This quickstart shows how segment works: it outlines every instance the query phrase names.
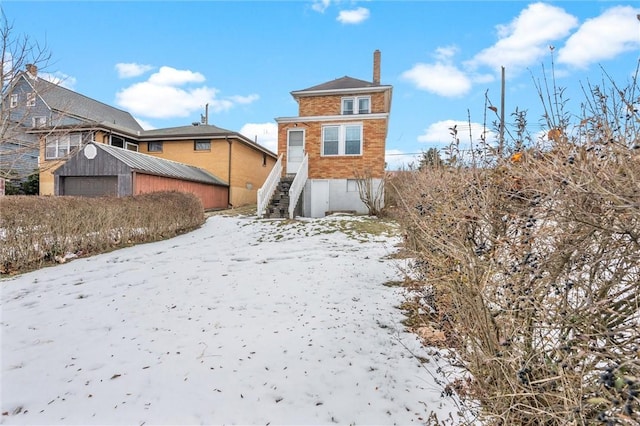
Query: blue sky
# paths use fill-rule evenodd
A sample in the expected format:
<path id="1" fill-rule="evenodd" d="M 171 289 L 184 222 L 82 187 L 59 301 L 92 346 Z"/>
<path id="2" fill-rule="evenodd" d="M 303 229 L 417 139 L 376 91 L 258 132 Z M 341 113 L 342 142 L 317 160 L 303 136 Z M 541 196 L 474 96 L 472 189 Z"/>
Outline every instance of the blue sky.
<path id="1" fill-rule="evenodd" d="M 542 106 L 534 85 L 551 66 L 551 45 L 558 86 L 565 88 L 569 110 L 577 114 L 583 97 L 581 85 L 603 83 L 603 68 L 622 88 L 628 84 L 638 65 L 640 48 L 640 9 L 634 1 L 331 1 L 129 1 L 125 2 L 53 1 L 2 1 L 2 7 L 16 34 L 46 45 L 53 56 L 50 64 L 40 66 L 40 75 L 60 79 L 63 85 L 87 96 L 130 112 L 147 129 L 186 125 L 198 120 L 209 103 L 209 123 L 241 133 L 276 151 L 276 117 L 297 116 L 297 105 L 289 93 L 347 75 L 364 80 L 372 80 L 373 51 L 381 50 L 381 83 L 394 86 L 390 126 L 387 140 L 388 168 L 395 169 L 430 147 L 443 147 L 451 141 L 448 128 L 457 123 L 463 145 L 469 141 L 469 120 L 473 140 L 479 135 L 485 113 L 485 93 L 494 105 L 500 106 L 501 68 L 505 68 L 505 111 L 508 123 L 515 108 L 528 111 L 529 130 L 533 135 L 545 129 L 540 124 Z M 496 118 L 489 110 L 489 122 Z"/>

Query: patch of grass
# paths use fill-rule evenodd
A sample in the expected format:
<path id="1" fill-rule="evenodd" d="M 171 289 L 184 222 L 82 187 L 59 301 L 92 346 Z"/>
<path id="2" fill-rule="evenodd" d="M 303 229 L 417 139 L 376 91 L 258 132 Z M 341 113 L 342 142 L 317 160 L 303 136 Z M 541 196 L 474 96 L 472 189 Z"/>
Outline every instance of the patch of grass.
<path id="1" fill-rule="evenodd" d="M 254 205 L 250 205 L 232 208 L 219 210 L 211 211 L 206 212 L 206 217 L 217 216 L 251 216 L 256 215 L 257 205 L 253 204 Z"/>

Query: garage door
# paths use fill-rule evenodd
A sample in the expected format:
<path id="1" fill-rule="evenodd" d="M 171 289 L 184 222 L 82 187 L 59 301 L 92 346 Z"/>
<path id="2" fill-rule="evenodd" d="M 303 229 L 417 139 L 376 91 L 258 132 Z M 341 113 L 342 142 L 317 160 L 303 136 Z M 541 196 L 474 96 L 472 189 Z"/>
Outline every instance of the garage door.
<path id="1" fill-rule="evenodd" d="M 93 176 L 91 177 L 64 177 L 62 180 L 62 195 L 95 197 L 102 196 L 113 196 L 117 195 L 117 185 L 118 181 L 117 176 Z"/>

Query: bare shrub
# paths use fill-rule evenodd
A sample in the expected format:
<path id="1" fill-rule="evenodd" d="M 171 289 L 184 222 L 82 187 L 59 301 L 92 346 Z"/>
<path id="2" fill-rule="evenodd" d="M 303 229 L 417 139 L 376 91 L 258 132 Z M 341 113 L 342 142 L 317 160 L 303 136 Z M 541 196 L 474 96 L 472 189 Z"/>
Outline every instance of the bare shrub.
<path id="1" fill-rule="evenodd" d="M 69 255 L 86 256 L 138 243 L 154 241 L 172 237 L 199 227 L 205 220 L 203 207 L 199 199 L 192 194 L 176 192 L 161 192 L 121 198 L 111 197 L 95 198 L 73 197 L 53 197 L 7 196 L 0 199 L 1 222 L 0 229 L 0 272 L 4 274 L 22 272 L 49 264 L 65 262 Z"/>
<path id="2" fill-rule="evenodd" d="M 379 216 L 384 205 L 384 187 L 385 189 L 384 179 L 375 179 L 372 175 L 370 171 L 360 171 L 356 170 L 355 172 L 356 181 L 360 199 L 364 203 L 368 210 L 368 214 L 372 216 Z"/>
<path id="3" fill-rule="evenodd" d="M 424 284 L 422 295 L 432 310 L 431 319 L 454 338 L 460 362 L 470 372 L 469 397 L 481 404 L 483 420 L 492 425 L 564 425 L 611 424 L 636 425 L 640 420 L 640 181 L 638 88 L 636 79 L 627 90 L 615 88 L 605 96 L 600 88 L 592 88 L 578 128 L 570 131 L 561 110 L 551 114 L 559 125 L 549 127 L 547 147 L 523 146 L 518 138 L 500 157 L 486 150 L 480 153 L 489 161 L 468 164 L 452 163 L 449 167 L 427 168 L 411 173 L 397 190 L 402 195 L 398 218 L 405 231 L 406 245 L 415 256 L 414 271 Z"/>

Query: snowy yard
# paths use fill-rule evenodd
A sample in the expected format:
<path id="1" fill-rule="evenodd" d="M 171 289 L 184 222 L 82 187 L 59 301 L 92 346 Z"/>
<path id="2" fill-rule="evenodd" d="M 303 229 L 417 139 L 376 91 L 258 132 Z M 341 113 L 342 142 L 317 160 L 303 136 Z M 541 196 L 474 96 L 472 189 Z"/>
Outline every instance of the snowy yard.
<path id="1" fill-rule="evenodd" d="M 259 221 L 252 217 L 210 217 L 201 229 L 169 240 L 128 248 L 48 268 L 1 281 L 1 424 L 359 424 L 425 424 L 432 411 L 442 420 L 456 411 L 453 399 L 441 396 L 439 365 L 446 369 L 445 359 L 431 357 L 432 351 L 421 347 L 416 337 L 403 331 L 401 311 L 395 307 L 403 300 L 403 290 L 382 284 L 400 278 L 396 261 L 387 256 L 397 250 L 398 237 L 366 234 L 351 235 L 335 230 L 366 218 L 338 217 L 290 222 Z M 429 360 L 422 365 L 410 352 Z"/>

